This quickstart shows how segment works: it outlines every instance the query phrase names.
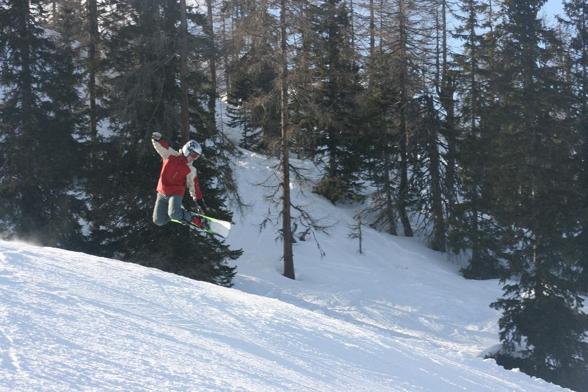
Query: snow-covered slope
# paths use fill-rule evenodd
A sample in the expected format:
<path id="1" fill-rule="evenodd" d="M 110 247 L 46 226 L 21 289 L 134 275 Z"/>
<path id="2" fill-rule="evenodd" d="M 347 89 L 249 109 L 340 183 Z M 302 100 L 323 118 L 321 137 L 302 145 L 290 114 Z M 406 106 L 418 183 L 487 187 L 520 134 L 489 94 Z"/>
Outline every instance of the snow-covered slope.
<path id="1" fill-rule="evenodd" d="M 344 320 L 345 308 L 326 311 L 336 298 L 326 296 L 323 311 L 313 311 L 281 301 L 195 281 L 131 264 L 55 249 L 43 248 L 17 243 L 0 242 L 0 391 L 124 390 L 263 391 L 448 391 L 456 390 L 489 391 L 543 391 L 557 388 L 515 372 L 509 372 L 459 349 L 463 346 L 457 330 L 456 343 L 445 346 L 400 326 L 395 332 L 391 326 L 367 326 L 353 320 L 355 313 L 349 310 L 351 321 Z M 398 308 L 395 314 L 401 320 L 404 314 L 420 310 Z M 383 318 L 392 319 L 396 316 L 381 314 Z M 254 286 L 249 277 L 247 285 Z M 359 297 L 358 292 L 347 295 Z"/>
<path id="2" fill-rule="evenodd" d="M 268 204 L 264 198 L 272 190 L 259 185 L 278 180 L 273 176 L 276 160 L 243 150 L 243 156 L 236 163 L 236 171 L 243 200 L 248 206 L 243 214 L 235 217 L 237 223 L 230 239 L 233 246 L 245 249 L 245 253 L 237 262 L 239 273 L 235 281 L 236 289 L 273 298 L 347 322 L 392 340 L 391 347 L 397 353 L 387 360 L 392 376 L 400 376 L 404 383 L 393 385 L 401 390 L 453 391 L 458 390 L 530 390 L 534 388 L 559 389 L 555 386 L 497 366 L 493 360 L 484 360 L 484 353 L 498 344 L 498 313 L 488 306 L 501 295 L 499 281 L 468 281 L 459 275 L 459 267 L 443 254 L 426 248 L 419 240 L 392 236 L 363 227 L 363 255 L 358 254 L 358 242 L 349 238 L 353 217 L 360 206 L 337 207 L 311 192 L 312 184 L 293 183 L 291 187 L 294 203 L 301 206 L 324 224 L 330 225 L 329 235 L 318 234 L 317 238 L 326 255 L 322 258 L 312 237 L 295 245 L 295 266 L 298 280 L 292 281 L 281 276 L 281 242 L 276 242 L 276 227 L 259 232 L 259 224 L 266 215 Z M 310 162 L 293 160 L 311 179 L 319 177 L 316 169 Z"/>
<path id="3" fill-rule="evenodd" d="M 339 208 L 295 184 L 291 185 L 296 203 L 305 204 L 310 212 L 332 226 L 329 236 L 317 236 L 327 256 L 321 257 L 313 240 L 299 241 L 295 247 L 296 282 L 281 276 L 280 246 L 272 226 L 259 233 L 258 226 L 268 208 L 260 182 L 272 175 L 273 160 L 246 151 L 234 164 L 242 196 L 248 206 L 234 218 L 236 225 L 229 239 L 232 246 L 246 251 L 237 262 L 239 272 L 233 289 L 222 288 L 135 265 L 82 254 L 12 242 L 0 242 L 0 391 L 100 390 L 257 391 L 554 391 L 560 388 L 516 371 L 506 371 L 480 354 L 498 342 L 496 322 L 499 314 L 487 307 L 500 293 L 498 282 L 469 282 L 459 276 L 456 266 L 413 240 L 393 237 L 366 228 L 364 235 L 365 255 L 357 254 L 357 244 L 347 237 L 355 208 Z M 310 163 L 296 162 L 309 170 L 310 177 L 317 174 Z"/>

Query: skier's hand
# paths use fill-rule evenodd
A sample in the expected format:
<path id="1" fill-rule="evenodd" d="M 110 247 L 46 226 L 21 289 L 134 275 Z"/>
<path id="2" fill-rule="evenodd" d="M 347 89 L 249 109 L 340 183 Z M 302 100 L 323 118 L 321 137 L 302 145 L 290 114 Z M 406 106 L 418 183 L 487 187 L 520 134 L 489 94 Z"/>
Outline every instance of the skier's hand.
<path id="1" fill-rule="evenodd" d="M 194 199 L 195 207 L 197 213 L 200 214 L 204 214 L 204 210 L 200 204 L 198 200 Z"/>
<path id="2" fill-rule="evenodd" d="M 161 133 L 157 132 L 153 132 L 151 138 L 153 139 L 151 140 L 159 141 L 162 137 Z"/>
<path id="3" fill-rule="evenodd" d="M 204 199 L 203 198 L 197 203 L 202 207 L 200 208 L 204 211 L 208 210 L 208 207 Z"/>

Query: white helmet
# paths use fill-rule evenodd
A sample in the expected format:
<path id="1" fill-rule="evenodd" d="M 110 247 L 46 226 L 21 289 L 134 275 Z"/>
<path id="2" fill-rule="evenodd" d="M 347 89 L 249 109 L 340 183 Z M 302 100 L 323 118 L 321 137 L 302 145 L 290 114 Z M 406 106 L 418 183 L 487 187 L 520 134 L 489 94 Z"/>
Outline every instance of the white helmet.
<path id="1" fill-rule="evenodd" d="M 196 141 L 194 140 L 190 140 L 182 147 L 182 151 L 183 155 L 187 157 L 194 153 L 198 154 L 199 156 L 202 155 L 202 148 L 200 144 Z"/>

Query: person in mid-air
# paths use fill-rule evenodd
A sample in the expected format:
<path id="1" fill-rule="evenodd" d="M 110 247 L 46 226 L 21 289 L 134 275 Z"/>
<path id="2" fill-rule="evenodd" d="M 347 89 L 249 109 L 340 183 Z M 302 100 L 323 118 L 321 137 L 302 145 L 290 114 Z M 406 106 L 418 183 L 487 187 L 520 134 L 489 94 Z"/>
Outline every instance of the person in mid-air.
<path id="1" fill-rule="evenodd" d="M 202 155 L 202 149 L 199 143 L 194 140 L 188 141 L 179 152 L 170 147 L 169 143 L 162 139 L 161 133 L 155 131 L 152 135 L 152 142 L 155 149 L 161 157 L 163 162 L 157 186 L 157 196 L 153 213 L 153 222 L 160 226 L 167 224 L 172 220 L 179 223 L 195 226 L 199 228 L 204 228 L 205 224 L 198 216 L 185 209 L 182 205 L 182 200 L 187 186 L 192 198 L 195 202 L 198 213 L 203 214 L 206 207 L 200 187 L 196 169 L 192 163 Z"/>

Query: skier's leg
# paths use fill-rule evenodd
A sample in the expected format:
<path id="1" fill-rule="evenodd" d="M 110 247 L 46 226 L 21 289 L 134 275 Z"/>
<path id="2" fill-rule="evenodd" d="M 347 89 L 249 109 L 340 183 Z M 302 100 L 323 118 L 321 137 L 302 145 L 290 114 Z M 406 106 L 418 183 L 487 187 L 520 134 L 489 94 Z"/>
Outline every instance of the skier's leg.
<path id="1" fill-rule="evenodd" d="M 169 199 L 167 196 L 157 193 L 157 197 L 154 208 L 153 213 L 153 221 L 156 225 L 161 226 L 167 224 L 170 220 L 168 213 L 168 207 Z"/>
<path id="2" fill-rule="evenodd" d="M 182 205 L 182 197 L 178 195 L 174 195 L 169 197 L 169 204 L 168 213 L 170 218 L 176 221 L 185 222 L 196 226 L 200 228 L 205 227 L 205 223 L 198 217 L 186 210 Z"/>
<path id="3" fill-rule="evenodd" d="M 174 195 L 169 197 L 169 201 L 168 212 L 169 218 L 174 220 L 183 222 L 190 223 L 192 219 L 192 214 L 185 210 L 182 204 L 182 197 L 178 195 Z"/>

